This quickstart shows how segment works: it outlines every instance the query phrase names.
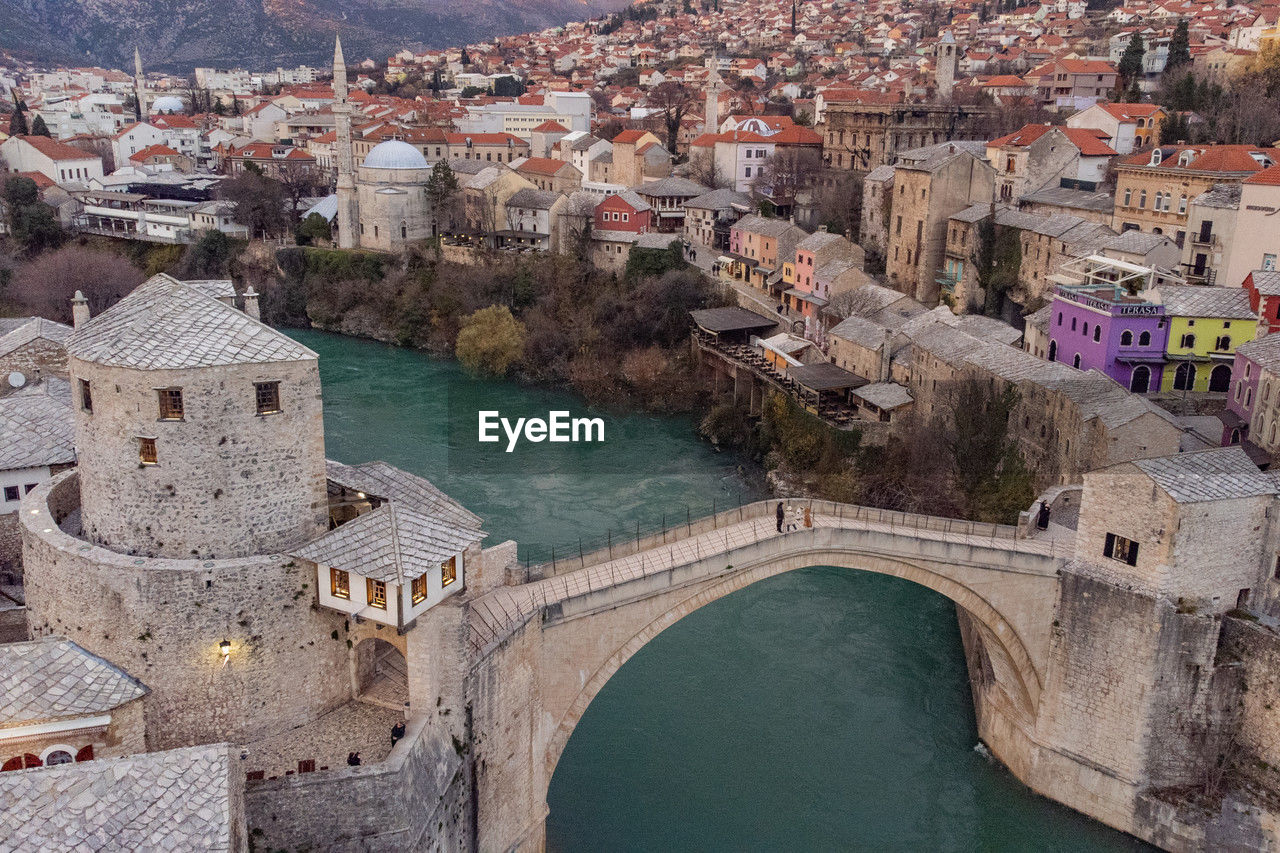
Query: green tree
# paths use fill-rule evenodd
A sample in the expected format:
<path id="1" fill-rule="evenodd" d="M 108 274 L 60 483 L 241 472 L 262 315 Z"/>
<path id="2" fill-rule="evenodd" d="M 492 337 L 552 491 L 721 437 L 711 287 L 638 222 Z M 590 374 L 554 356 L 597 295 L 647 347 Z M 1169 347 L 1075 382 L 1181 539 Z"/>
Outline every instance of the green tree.
<path id="1" fill-rule="evenodd" d="M 23 106 L 20 102 L 10 118 L 8 133 L 11 136 L 28 135 L 30 131 Z"/>
<path id="2" fill-rule="evenodd" d="M 459 361 L 466 370 L 474 375 L 506 376 L 512 365 L 519 361 L 523 354 L 526 335 L 524 325 L 513 316 L 509 308 L 503 305 L 493 305 L 475 312 L 465 319 L 457 337 L 455 352 Z"/>
<path id="3" fill-rule="evenodd" d="M 51 138 L 51 133 L 46 124 L 42 116 L 37 115 L 32 122 L 30 131 L 31 135 L 37 135 Z"/>
<path id="4" fill-rule="evenodd" d="M 474 98 L 487 93 L 488 90 L 477 86 L 465 86 L 462 90 L 459 97 L 465 99 Z"/>
<path id="5" fill-rule="evenodd" d="M 1170 42 L 1165 69 L 1165 73 L 1181 68 L 1191 62 L 1188 21 L 1182 18 L 1176 26 Z"/>
<path id="6" fill-rule="evenodd" d="M 26 253 L 33 255 L 61 244 L 64 236 L 53 208 L 41 201 L 36 183 L 27 177 L 11 177 L 4 184 L 4 197 L 6 215 L 11 237 Z"/>
<path id="7" fill-rule="evenodd" d="M 1144 75 L 1144 67 L 1145 45 L 1140 34 L 1135 32 L 1131 38 L 1122 55 L 1118 66 L 1121 88 L 1126 89 Z"/>
<path id="8" fill-rule="evenodd" d="M 434 165 L 426 187 L 427 198 L 431 206 L 433 225 L 433 235 L 438 233 L 441 222 L 450 221 L 451 204 L 457 195 L 460 187 L 456 176 L 445 160 L 440 160 Z"/>
<path id="9" fill-rule="evenodd" d="M 995 496 L 1010 484 L 1001 482 L 1001 477 L 1007 468 L 1012 475 L 1016 454 L 1009 433 L 1009 420 L 1019 400 L 1018 390 L 1010 384 L 1000 391 L 992 389 L 986 382 L 966 377 L 955 384 L 947 398 L 948 433 L 944 442 L 950 452 L 954 485 L 966 504 L 966 517 L 975 517 L 976 511 L 984 502 L 1002 505 L 1005 501 Z M 1018 508 L 1025 508 L 1030 498 Z"/>
<path id="10" fill-rule="evenodd" d="M 1173 112 L 1160 124 L 1158 141 L 1160 145 L 1170 145 L 1181 141 L 1185 142 L 1190 139 L 1190 130 L 1189 116 L 1185 113 Z"/>
<path id="11" fill-rule="evenodd" d="M 187 248 L 179 268 L 182 277 L 189 279 L 205 279 L 224 278 L 229 275 L 231 262 L 235 253 L 232 242 L 224 232 L 215 229 L 203 232 L 198 240 Z"/>
<path id="12" fill-rule="evenodd" d="M 461 65 L 465 67 L 471 64 L 471 60 L 468 52 L 465 47 L 464 47 L 461 53 L 460 60 Z"/>
<path id="13" fill-rule="evenodd" d="M 1003 295 L 1017 284 L 1021 266 L 1021 247 L 1018 230 L 1014 228 L 1003 228 L 996 223 L 994 202 L 988 215 L 978 223 L 974 251 L 971 258 L 977 283 L 984 293 L 984 312 L 991 316 L 998 316 L 1003 302 Z"/>
<path id="14" fill-rule="evenodd" d="M 328 241 L 332 239 L 332 231 L 329 221 L 317 213 L 311 213 L 301 221 L 295 230 L 297 241 L 300 245 L 311 245 L 317 239 Z"/>
<path id="15" fill-rule="evenodd" d="M 685 269 L 688 265 L 683 256 L 683 246 L 679 240 L 674 240 L 664 249 L 644 248 L 633 246 L 629 254 L 624 274 L 624 281 L 633 282 L 644 277 L 660 277 L 669 271 Z"/>
<path id="16" fill-rule="evenodd" d="M 492 89 L 494 95 L 502 97 L 517 97 L 524 94 L 527 88 L 523 82 L 512 76 L 503 76 L 496 79 L 493 83 Z"/>

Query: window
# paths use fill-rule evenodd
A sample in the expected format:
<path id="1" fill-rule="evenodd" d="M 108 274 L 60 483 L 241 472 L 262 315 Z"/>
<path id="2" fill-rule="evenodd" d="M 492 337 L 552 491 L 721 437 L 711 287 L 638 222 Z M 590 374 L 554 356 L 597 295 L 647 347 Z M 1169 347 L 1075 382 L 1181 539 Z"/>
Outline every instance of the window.
<path id="1" fill-rule="evenodd" d="M 1133 342 L 1133 335 L 1130 330 L 1126 330 L 1121 333 L 1119 344 L 1122 346 L 1131 346 Z"/>
<path id="2" fill-rule="evenodd" d="M 157 464 L 158 460 L 156 442 L 156 438 L 146 437 L 139 437 L 139 458 L 141 464 Z"/>
<path id="3" fill-rule="evenodd" d="M 159 411 L 160 420 L 182 420 L 184 416 L 183 396 L 180 388 L 158 389 Z"/>
<path id="4" fill-rule="evenodd" d="M 254 383 L 255 391 L 256 413 L 261 416 L 281 412 L 280 397 L 280 383 L 276 381 Z"/>
<path id="5" fill-rule="evenodd" d="M 65 764 L 69 764 L 74 762 L 74 757 L 68 752 L 64 750 L 55 750 L 47 755 L 45 759 L 45 766 L 53 766 Z"/>
<path id="6" fill-rule="evenodd" d="M 1060 311 L 1057 316 L 1057 325 L 1061 326 L 1063 321 L 1063 315 Z"/>
<path id="7" fill-rule="evenodd" d="M 37 487 L 38 483 L 29 483 L 24 485 L 23 490 L 23 494 L 29 493 Z"/>
<path id="8" fill-rule="evenodd" d="M 427 584 L 426 575 L 424 574 L 413 580 L 411 590 L 411 600 L 413 604 L 418 604 L 427 598 Z"/>
<path id="9" fill-rule="evenodd" d="M 350 577 L 348 572 L 330 567 L 331 595 L 337 598 L 350 599 Z"/>
<path id="10" fill-rule="evenodd" d="M 16 486 L 8 486 L 4 487 L 4 493 L 5 501 L 16 501 L 20 499 L 20 491 L 19 487 L 15 485 Z"/>
<path id="11" fill-rule="evenodd" d="M 1095 326 L 1093 335 L 1093 339 L 1096 343 L 1100 341 L 1101 330 L 1100 326 Z"/>
<path id="12" fill-rule="evenodd" d="M 452 557 L 441 565 L 441 574 L 442 586 L 447 586 L 453 583 L 456 579 L 456 563 L 457 557 Z"/>
<path id="13" fill-rule="evenodd" d="M 1182 334 L 1180 341 L 1180 346 L 1183 348 L 1193 348 L 1195 345 L 1195 334 Z"/>
<path id="14" fill-rule="evenodd" d="M 1215 350 L 1222 352 L 1229 351 L 1231 347 L 1231 340 L 1230 336 L 1224 336 L 1217 338 Z"/>
<path id="15" fill-rule="evenodd" d="M 1139 209 L 1146 209 L 1147 197 L 1147 191 L 1143 189 L 1140 193 L 1139 202 Z"/>
<path id="16" fill-rule="evenodd" d="M 382 581 L 366 578 L 366 587 L 367 601 L 369 606 L 384 610 L 388 609 L 387 608 L 386 583 Z"/>
<path id="17" fill-rule="evenodd" d="M 90 383 L 86 380 L 80 379 L 79 383 L 81 405 L 81 409 L 88 414 L 92 414 L 93 410 Z"/>
<path id="18" fill-rule="evenodd" d="M 1132 188 L 1126 188 L 1123 203 L 1126 207 L 1131 205 L 1132 195 Z"/>
<path id="19" fill-rule="evenodd" d="M 1149 346 L 1151 342 L 1151 335 L 1149 331 L 1144 331 L 1139 334 L 1138 342 L 1139 340 L 1139 346 Z"/>
<path id="20" fill-rule="evenodd" d="M 1083 323 L 1082 330 L 1082 334 L 1087 337 L 1089 333 L 1089 324 L 1087 321 Z"/>
<path id="21" fill-rule="evenodd" d="M 1104 546 L 1104 556 L 1136 567 L 1139 543 L 1112 533 L 1107 533 Z"/>
<path id="22" fill-rule="evenodd" d="M 1072 366 L 1077 369 L 1081 368 L 1080 367 L 1081 361 L 1081 357 L 1079 353 L 1076 353 L 1073 358 L 1073 362 Z"/>
<path id="23" fill-rule="evenodd" d="M 1074 331 L 1077 329 L 1077 318 L 1072 318 L 1071 326 L 1071 330 Z"/>
<path id="24" fill-rule="evenodd" d="M 1179 214 L 1185 214 L 1187 210 L 1188 199 L 1186 195 L 1180 195 L 1179 201 L 1179 205 L 1178 210 Z"/>
<path id="25" fill-rule="evenodd" d="M 1276 269 L 1277 254 L 1268 253 L 1263 255 L 1262 270 L 1272 271 Z"/>

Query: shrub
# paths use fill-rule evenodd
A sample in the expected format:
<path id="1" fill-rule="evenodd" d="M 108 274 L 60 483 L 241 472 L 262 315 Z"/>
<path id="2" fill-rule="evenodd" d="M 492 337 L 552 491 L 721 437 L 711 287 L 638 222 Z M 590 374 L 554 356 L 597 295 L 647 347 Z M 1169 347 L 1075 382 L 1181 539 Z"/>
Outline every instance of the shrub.
<path id="1" fill-rule="evenodd" d="M 515 318 L 506 306 L 496 305 L 476 311 L 465 320 L 457 336 L 456 355 L 467 372 L 478 375 L 505 376 L 523 354 L 525 342 L 525 330 L 523 324 Z"/>

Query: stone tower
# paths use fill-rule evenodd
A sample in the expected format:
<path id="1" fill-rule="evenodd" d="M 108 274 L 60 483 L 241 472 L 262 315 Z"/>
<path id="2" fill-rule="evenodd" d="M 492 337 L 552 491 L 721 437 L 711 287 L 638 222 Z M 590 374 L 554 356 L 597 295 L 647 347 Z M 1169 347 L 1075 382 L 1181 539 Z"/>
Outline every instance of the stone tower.
<path id="1" fill-rule="evenodd" d="M 335 114 L 336 136 L 337 182 L 336 184 L 338 241 L 339 248 L 348 249 L 357 247 L 359 222 L 354 183 L 354 163 L 351 133 L 351 105 L 348 99 L 347 76 L 340 38 L 336 36 L 333 66 L 333 82 L 334 100 L 331 111 Z"/>
<path id="2" fill-rule="evenodd" d="M 230 290 L 230 282 L 184 283 L 163 274 L 153 277 L 100 316 L 80 322 L 68 340 L 68 366 L 73 390 L 83 532 L 88 541 L 129 555 L 192 559 L 212 559 L 278 553 L 312 539 L 327 528 L 327 504 L 320 386 L 316 354 L 214 296 Z"/>
<path id="3" fill-rule="evenodd" d="M 947 31 L 943 34 L 935 48 L 935 83 L 938 96 L 944 98 L 949 98 L 952 93 L 957 75 L 958 61 L 958 46 L 951 32 Z"/>
<path id="4" fill-rule="evenodd" d="M 719 124 L 718 117 L 718 102 L 721 86 L 721 80 L 718 70 L 718 57 L 713 53 L 709 66 L 710 72 L 707 79 L 704 126 L 703 132 L 712 134 L 717 133 Z"/>
<path id="5" fill-rule="evenodd" d="M 143 121 L 148 117 L 146 85 L 139 48 L 135 47 L 134 66 L 135 66 L 134 83 L 137 103 L 136 110 L 136 116 L 139 121 Z"/>

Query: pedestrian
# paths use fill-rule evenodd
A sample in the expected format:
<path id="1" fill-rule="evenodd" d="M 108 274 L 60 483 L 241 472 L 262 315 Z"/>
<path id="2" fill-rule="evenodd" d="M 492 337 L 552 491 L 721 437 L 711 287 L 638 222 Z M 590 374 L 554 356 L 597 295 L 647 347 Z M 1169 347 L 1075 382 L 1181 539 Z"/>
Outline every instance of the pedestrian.
<path id="1" fill-rule="evenodd" d="M 777 530 L 779 533 L 783 532 L 783 524 L 785 516 L 784 504 L 780 501 L 777 505 L 776 511 L 777 525 Z"/>
<path id="2" fill-rule="evenodd" d="M 812 528 L 812 522 L 811 507 L 806 506 L 803 513 L 804 525 L 807 528 Z"/>
<path id="3" fill-rule="evenodd" d="M 391 744 L 393 748 L 397 742 L 404 737 L 406 729 L 404 721 L 399 721 L 392 727 L 391 734 Z"/>
<path id="4" fill-rule="evenodd" d="M 804 521 L 804 516 L 801 508 L 797 506 L 794 508 L 793 519 L 791 526 L 791 530 L 797 530 Z"/>
<path id="5" fill-rule="evenodd" d="M 360 766 L 361 762 L 360 756 L 358 752 L 349 752 L 347 760 L 347 764 L 350 766 Z"/>

